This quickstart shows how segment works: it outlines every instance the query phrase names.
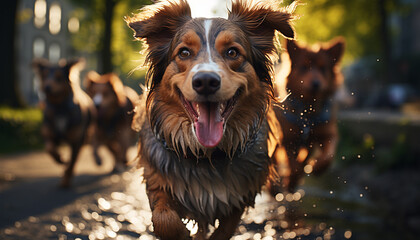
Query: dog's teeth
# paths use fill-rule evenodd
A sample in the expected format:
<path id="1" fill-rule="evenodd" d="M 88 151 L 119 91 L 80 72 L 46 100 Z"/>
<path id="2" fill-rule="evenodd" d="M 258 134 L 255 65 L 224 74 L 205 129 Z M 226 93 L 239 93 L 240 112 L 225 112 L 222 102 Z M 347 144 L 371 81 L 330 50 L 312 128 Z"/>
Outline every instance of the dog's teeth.
<path id="1" fill-rule="evenodd" d="M 199 105 L 200 104 L 196 103 L 196 110 L 198 115 L 200 115 L 200 112 Z"/>

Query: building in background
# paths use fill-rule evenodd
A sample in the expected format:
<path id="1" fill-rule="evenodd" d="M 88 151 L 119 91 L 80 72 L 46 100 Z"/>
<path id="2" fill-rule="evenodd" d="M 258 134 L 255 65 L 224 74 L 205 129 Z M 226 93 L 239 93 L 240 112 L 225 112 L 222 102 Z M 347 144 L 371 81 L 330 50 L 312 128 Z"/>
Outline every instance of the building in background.
<path id="1" fill-rule="evenodd" d="M 18 23 L 16 34 L 16 39 L 17 83 L 21 95 L 26 104 L 33 105 L 37 103 L 39 99 L 38 86 L 38 81 L 31 67 L 31 63 L 34 58 L 44 58 L 49 60 L 50 62 L 57 63 L 59 59 L 73 57 L 75 53 L 70 41 L 70 33 L 76 33 L 79 29 L 79 20 L 71 15 L 73 7 L 69 1 L 59 0 L 20 0 L 17 11 Z"/>

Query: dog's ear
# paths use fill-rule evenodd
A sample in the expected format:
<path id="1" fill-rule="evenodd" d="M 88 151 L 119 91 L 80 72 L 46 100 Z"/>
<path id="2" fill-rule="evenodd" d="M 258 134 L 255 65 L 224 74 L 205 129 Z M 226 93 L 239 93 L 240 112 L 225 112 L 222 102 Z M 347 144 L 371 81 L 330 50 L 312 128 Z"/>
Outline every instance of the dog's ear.
<path id="1" fill-rule="evenodd" d="M 75 58 L 77 59 L 73 59 L 65 60 L 63 59 L 59 61 L 59 65 L 64 67 L 68 69 L 69 71 L 75 69 L 79 71 L 83 70 L 86 62 L 84 58 Z"/>
<path id="2" fill-rule="evenodd" d="M 68 80 L 73 83 L 79 85 L 80 85 L 80 73 L 83 69 L 85 65 L 85 60 L 82 58 L 76 58 L 78 59 L 73 59 L 65 60 L 67 59 L 62 59 L 58 62 L 58 66 L 64 71 L 64 74 L 68 76 Z"/>
<path id="3" fill-rule="evenodd" d="M 278 30 L 281 34 L 287 38 L 294 38 L 294 31 L 291 23 L 294 18 L 292 14 L 297 4 L 292 4 L 288 9 L 280 9 L 276 6 L 264 3 L 254 3 L 251 1 L 237 0 L 232 3 L 232 7 L 229 13 L 228 20 L 238 25 L 244 32 L 249 39 L 251 48 L 250 60 L 260 80 L 267 83 L 272 87 L 272 80 L 271 76 L 272 66 L 272 62 L 269 55 L 273 53 L 276 49 L 274 43 L 275 31 Z"/>
<path id="4" fill-rule="evenodd" d="M 42 71 L 44 69 L 49 66 L 49 62 L 45 59 L 39 58 L 33 60 L 31 65 L 33 69 L 34 69 L 36 73 L 40 74 Z"/>
<path id="5" fill-rule="evenodd" d="M 109 79 L 109 83 L 110 83 L 118 99 L 119 104 L 122 108 L 123 107 L 125 106 L 127 101 L 126 96 L 124 89 L 124 86 L 120 78 L 114 73 L 109 73 L 111 74 L 107 74 Z"/>
<path id="6" fill-rule="evenodd" d="M 301 47 L 299 46 L 295 40 L 291 40 L 289 38 L 286 42 L 286 48 L 289 55 L 290 59 L 292 59 L 297 55 L 300 50 L 301 52 Z"/>
<path id="7" fill-rule="evenodd" d="M 247 33 L 251 40 L 253 45 L 260 49 L 265 53 L 269 53 L 274 50 L 273 39 L 275 35 L 275 30 L 278 30 L 284 37 L 293 39 L 295 35 L 294 30 L 291 23 L 294 18 L 292 14 L 296 7 L 296 3 L 292 4 L 288 8 L 280 9 L 278 7 L 260 3 L 254 4 L 242 0 L 238 0 L 232 3 L 232 7 L 228 19 L 236 23 Z"/>
<path id="8" fill-rule="evenodd" d="M 133 17 L 126 17 L 125 19 L 129 27 L 133 29 L 135 38 L 140 39 L 144 39 L 149 46 L 149 51 L 155 50 L 160 46 L 168 44 L 174 36 L 179 28 L 186 22 L 191 19 L 191 10 L 189 5 L 186 0 L 180 0 L 177 2 L 173 1 L 163 2 L 163 1 L 144 7 L 141 12 Z"/>
<path id="9" fill-rule="evenodd" d="M 342 37 L 338 37 L 334 39 L 327 45 L 330 45 L 326 47 L 323 49 L 325 50 L 332 60 L 334 65 L 340 62 L 341 59 L 344 53 L 345 47 L 345 39 Z"/>
<path id="10" fill-rule="evenodd" d="M 92 70 L 87 73 L 84 81 L 84 85 L 88 91 L 90 91 L 89 90 L 95 82 L 98 82 L 101 76 L 96 72 Z"/>

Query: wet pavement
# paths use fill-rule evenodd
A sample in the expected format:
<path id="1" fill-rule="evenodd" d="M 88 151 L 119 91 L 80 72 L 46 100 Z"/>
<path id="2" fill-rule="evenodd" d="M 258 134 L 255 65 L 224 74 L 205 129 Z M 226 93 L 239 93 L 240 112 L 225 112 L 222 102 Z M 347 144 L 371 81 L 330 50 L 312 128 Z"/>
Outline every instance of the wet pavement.
<path id="1" fill-rule="evenodd" d="M 98 168 L 89 157 L 89 148 L 82 153 L 86 160 L 77 165 L 72 189 L 64 190 L 57 188 L 60 179 L 62 168 L 57 165 L 43 152 L 4 157 L 0 157 L 0 239 L 20 240 L 69 239 L 79 240 L 108 239 L 124 240 L 129 239 L 150 240 L 155 239 L 151 222 L 151 215 L 140 170 L 133 168 L 124 173 L 108 174 L 113 164 L 107 152 L 102 150 L 101 154 L 106 157 L 104 166 Z M 232 239 L 236 240 L 307 239 L 317 240 L 342 239 L 416 239 L 420 218 L 415 205 L 419 203 L 418 193 L 408 202 L 400 202 L 401 206 L 412 203 L 413 208 L 407 207 L 407 214 L 398 215 L 397 211 L 392 211 L 394 205 L 388 205 L 387 196 L 393 201 L 386 189 L 383 193 L 377 181 L 389 181 L 388 188 L 400 189 L 407 182 L 420 186 L 419 175 L 416 171 L 400 173 L 409 178 L 394 181 L 394 187 L 389 179 L 395 179 L 394 175 L 374 181 L 374 170 L 365 167 L 354 167 L 342 170 L 335 168 L 321 177 L 306 176 L 301 187 L 295 194 L 279 194 L 274 198 L 263 192 L 257 198 L 255 207 L 247 210 L 235 235 Z M 194 231 L 194 223 L 188 223 L 187 227 Z"/>

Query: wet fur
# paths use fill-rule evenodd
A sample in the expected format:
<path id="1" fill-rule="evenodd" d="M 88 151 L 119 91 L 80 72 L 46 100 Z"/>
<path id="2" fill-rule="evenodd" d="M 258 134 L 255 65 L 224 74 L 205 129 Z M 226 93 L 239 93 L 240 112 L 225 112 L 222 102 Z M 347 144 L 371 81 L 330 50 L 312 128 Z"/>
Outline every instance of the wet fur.
<path id="1" fill-rule="evenodd" d="M 41 81 L 41 91 L 45 95 L 43 114 L 44 118 L 41 131 L 45 141 L 45 146 L 46 150 L 54 159 L 58 163 L 67 165 L 64 175 L 61 182 L 60 186 L 65 188 L 70 186 L 71 179 L 73 175 L 73 170 L 77 160 L 77 157 L 82 146 L 94 132 L 95 127 L 94 123 L 96 116 L 96 111 L 92 101 L 88 95 L 80 88 L 79 77 L 81 63 L 77 61 L 71 61 L 67 62 L 63 60 L 57 65 L 51 64 L 46 60 L 38 59 L 33 61 L 33 66 L 37 73 Z M 62 143 L 66 143 L 70 145 L 71 149 L 71 156 L 68 163 L 64 162 L 58 152 L 58 146 Z"/>
<path id="2" fill-rule="evenodd" d="M 278 165 L 278 171 L 281 178 L 281 183 L 276 191 L 287 190 L 293 192 L 304 173 L 304 168 L 307 164 L 312 173 L 319 174 L 326 170 L 333 160 L 338 139 L 334 95 L 343 82 L 343 78 L 340 69 L 339 63 L 344 51 L 344 39 L 338 38 L 330 42 L 311 46 L 302 46 L 291 40 L 287 40 L 287 52 L 282 55 L 282 61 L 277 73 L 276 82 L 276 95 L 283 99 L 287 97 L 281 106 L 274 109 L 283 130 L 283 143 L 275 152 L 274 158 Z"/>
<path id="3" fill-rule="evenodd" d="M 97 123 L 97 130 L 92 142 L 95 150 L 102 144 L 106 145 L 113 155 L 115 160 L 114 171 L 118 171 L 124 169 L 127 163 L 127 150 L 135 141 L 136 134 L 131 128 L 134 106 L 138 101 L 138 94 L 132 89 L 124 85 L 117 75 L 112 73 L 101 75 L 91 70 L 87 75 L 85 83 L 87 92 L 94 102 L 98 113 Z M 94 153 L 97 163 L 102 164 L 97 152 Z"/>
<path id="4" fill-rule="evenodd" d="M 213 43 L 210 48 L 215 63 L 220 69 L 222 87 L 212 97 L 218 101 L 223 101 L 231 98 L 240 93 L 233 111 L 227 120 L 222 140 L 215 148 L 207 148 L 198 143 L 193 131 L 190 117 L 186 112 L 180 99 L 180 93 L 190 99 L 199 98 L 191 87 L 192 68 L 210 56 L 200 50 L 203 46 L 205 18 L 192 19 L 187 1 L 176 2 L 161 2 L 143 9 L 141 13 L 126 20 L 135 33 L 135 37 L 143 40 L 148 44 L 146 62 L 150 64 L 147 76 L 147 87 L 138 106 L 133 127 L 140 131 L 139 148 L 139 166 L 144 169 L 144 177 L 152 213 L 152 220 L 155 234 L 162 239 L 188 239 L 188 233 L 181 220 L 182 218 L 193 219 L 198 222 L 199 230 L 193 239 L 206 239 L 208 226 L 219 219 L 220 225 L 209 238 L 218 240 L 229 239 L 233 234 L 245 208 L 253 205 L 255 196 L 266 182 L 271 165 L 267 140 L 272 135 L 266 115 L 273 98 L 273 90 L 271 76 L 272 67 L 269 56 L 275 49 L 273 42 L 274 32 L 278 30 L 287 37 L 294 37 L 291 25 L 293 6 L 287 12 L 264 4 L 251 4 L 240 1 L 234 2 L 228 19 L 212 19 L 209 41 Z M 237 46 L 241 55 L 237 59 L 227 60 L 222 54 L 229 45 Z M 188 46 L 192 51 L 193 57 L 186 60 L 180 60 L 175 53 L 182 46 Z"/>

